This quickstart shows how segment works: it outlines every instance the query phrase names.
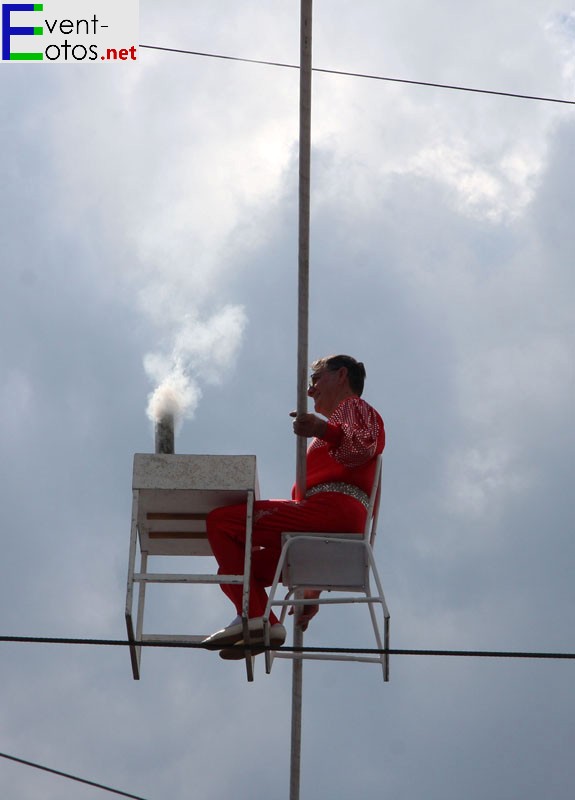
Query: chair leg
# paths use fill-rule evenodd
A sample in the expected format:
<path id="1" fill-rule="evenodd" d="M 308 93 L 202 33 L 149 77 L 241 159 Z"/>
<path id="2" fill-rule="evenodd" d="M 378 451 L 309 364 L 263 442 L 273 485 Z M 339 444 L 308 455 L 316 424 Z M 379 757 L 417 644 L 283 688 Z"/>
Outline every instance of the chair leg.
<path id="1" fill-rule="evenodd" d="M 375 603 L 382 606 L 382 611 L 384 614 L 383 605 L 380 600 L 373 599 L 368 602 L 371 620 L 377 646 L 380 651 L 384 649 L 384 645 L 381 636 L 374 607 Z M 385 662 L 386 658 L 386 654 L 382 654 L 379 659 L 382 667 L 384 681 L 386 681 L 386 666 Z M 386 621 L 384 615 L 384 641 L 385 639 L 385 625 Z"/>
<path id="2" fill-rule="evenodd" d="M 287 547 L 283 546 L 276 569 L 273 581 L 268 594 L 268 600 L 263 617 L 264 643 L 266 647 L 265 654 L 265 660 L 266 674 L 270 674 L 274 658 L 272 651 L 269 649 L 270 643 L 270 631 L 269 618 L 281 576 L 287 552 Z M 286 608 L 284 605 L 280 619 L 282 623 L 285 618 L 285 612 Z"/>
<path id="3" fill-rule="evenodd" d="M 375 562 L 372 551 L 368 550 L 368 557 L 371 573 L 373 576 L 382 608 L 384 620 L 384 645 L 385 653 L 382 662 L 385 683 L 389 681 L 389 658 L 390 628 L 390 614 L 385 599 L 383 588 Z M 377 646 L 381 649 L 381 645 Z"/>
<path id="4" fill-rule="evenodd" d="M 138 512 L 138 502 L 139 496 L 137 491 L 133 491 L 133 497 L 129 557 L 127 583 L 125 616 L 128 638 L 133 677 L 136 681 L 140 679 L 140 654 L 135 644 L 136 638 L 134 630 L 133 614 L 134 596 L 134 579 L 138 530 L 137 526 Z"/>
<path id="5" fill-rule="evenodd" d="M 386 652 L 384 662 L 384 681 L 387 682 L 389 681 L 389 652 L 390 630 L 390 616 L 388 611 L 384 618 L 384 643 Z"/>
<path id="6" fill-rule="evenodd" d="M 134 643 L 135 643 L 136 639 L 133 626 L 132 614 L 126 613 L 126 624 L 129 644 L 129 648 L 133 675 L 134 680 L 140 680 L 140 655 L 139 650 Z"/>
<path id="7" fill-rule="evenodd" d="M 242 617 L 244 642 L 249 646 L 251 644 L 251 640 L 248 623 L 249 611 L 250 587 L 251 562 L 253 518 L 254 491 L 249 491 L 247 496 L 246 519 L 246 531 L 243 582 L 242 607 Z M 248 682 L 253 682 L 254 678 L 254 657 L 247 650 L 245 659 L 246 667 L 246 674 Z"/>
<path id="8" fill-rule="evenodd" d="M 377 590 L 377 600 L 372 601 L 381 604 L 384 623 L 384 637 L 382 642 L 376 618 L 375 611 L 371 602 L 369 604 L 371 617 L 378 649 L 387 651 L 380 658 L 383 674 L 384 683 L 389 680 L 389 656 L 388 652 L 389 646 L 389 621 L 390 615 L 386 604 L 382 586 L 373 555 L 372 551 L 368 549 L 368 559 L 371 575 L 373 575 Z"/>
<path id="9" fill-rule="evenodd" d="M 136 641 L 142 642 L 143 630 L 144 610 L 145 604 L 146 586 L 146 582 L 139 582 L 138 591 L 137 617 L 136 620 Z M 147 564 L 148 556 L 147 552 L 141 551 L 140 574 L 145 574 L 147 571 Z M 138 665 L 141 663 L 141 645 L 136 646 Z"/>

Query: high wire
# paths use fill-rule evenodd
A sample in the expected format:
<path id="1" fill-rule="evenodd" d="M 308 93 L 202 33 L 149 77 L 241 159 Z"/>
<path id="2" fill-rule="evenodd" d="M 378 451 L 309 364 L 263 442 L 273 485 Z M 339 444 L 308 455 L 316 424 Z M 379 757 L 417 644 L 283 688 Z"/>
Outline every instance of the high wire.
<path id="1" fill-rule="evenodd" d="M 413 80 L 340 70 L 312 67 L 313 72 L 404 84 L 473 93 L 492 95 L 512 98 L 560 104 L 575 105 L 575 100 L 570 100 L 545 96 L 532 95 L 494 90 L 476 88 L 465 86 Z M 225 60 L 300 70 L 298 65 L 267 60 L 255 59 L 169 47 L 140 44 L 140 48 Z"/>
<path id="2" fill-rule="evenodd" d="M 283 646 L 273 651 L 298 654 L 314 653 L 322 654 L 366 655 L 427 656 L 490 658 L 556 660 L 575 660 L 575 652 L 506 651 L 492 650 L 423 649 L 405 648 L 391 648 L 387 649 L 369 648 L 322 647 L 305 646 L 298 647 Z M 127 646 L 134 645 L 143 647 L 164 648 L 199 649 L 213 652 L 213 649 L 200 642 L 185 642 L 177 640 L 147 641 L 132 642 L 120 639 L 91 639 L 87 638 L 0 636 L 0 643 L 16 643 L 95 646 Z M 262 647 L 259 643 L 255 646 L 261 652 Z"/>
<path id="3" fill-rule="evenodd" d="M 0 752 L 0 757 L 27 766 L 43 771 L 80 783 L 94 787 L 102 790 L 111 793 L 135 800 L 147 800 L 139 795 L 124 792 L 90 780 L 84 779 L 74 775 L 41 765 L 37 763 Z"/>

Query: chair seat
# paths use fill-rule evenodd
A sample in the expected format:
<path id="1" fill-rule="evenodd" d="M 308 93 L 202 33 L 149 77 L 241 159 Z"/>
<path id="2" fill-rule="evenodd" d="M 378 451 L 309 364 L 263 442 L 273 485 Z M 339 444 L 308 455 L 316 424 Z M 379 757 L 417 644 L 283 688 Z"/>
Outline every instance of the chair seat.
<path id="1" fill-rule="evenodd" d="M 365 592 L 368 578 L 368 557 L 364 540 L 361 534 L 331 534 L 311 532 L 307 533 L 284 533 L 282 539 L 287 551 L 282 573 L 282 582 L 284 586 L 330 590 Z"/>

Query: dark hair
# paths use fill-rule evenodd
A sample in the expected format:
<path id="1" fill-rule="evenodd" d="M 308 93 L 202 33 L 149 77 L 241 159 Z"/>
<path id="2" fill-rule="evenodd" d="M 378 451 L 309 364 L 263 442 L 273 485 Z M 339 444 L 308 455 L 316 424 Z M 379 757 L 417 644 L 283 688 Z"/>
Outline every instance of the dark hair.
<path id="1" fill-rule="evenodd" d="M 348 355 L 339 354 L 341 355 L 332 355 L 318 359 L 312 363 L 311 368 L 314 373 L 320 369 L 337 370 L 344 366 L 347 370 L 348 380 L 351 389 L 357 396 L 361 397 L 364 387 L 364 383 L 366 375 L 366 371 L 363 363 Z"/>

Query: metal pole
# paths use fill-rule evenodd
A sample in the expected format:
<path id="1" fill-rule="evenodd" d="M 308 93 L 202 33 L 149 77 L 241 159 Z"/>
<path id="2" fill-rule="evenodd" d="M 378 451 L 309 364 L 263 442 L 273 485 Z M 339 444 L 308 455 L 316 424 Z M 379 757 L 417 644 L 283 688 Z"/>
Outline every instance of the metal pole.
<path id="1" fill-rule="evenodd" d="M 298 331 L 297 376 L 297 414 L 307 413 L 308 329 L 309 307 L 309 251 L 310 229 L 310 172 L 311 150 L 311 80 L 312 26 L 312 0 L 301 0 L 300 77 L 299 173 L 299 237 L 298 260 Z M 307 443 L 305 437 L 298 437 L 296 456 L 296 499 L 302 499 L 305 493 Z"/>
<path id="2" fill-rule="evenodd" d="M 303 659 L 294 656 L 292 663 L 292 712 L 291 735 L 291 758 L 290 781 L 290 800 L 299 800 L 300 794 L 301 739 L 302 716 L 303 666 Z M 301 608 L 296 606 L 294 617 L 294 628 L 293 643 L 294 647 L 303 647 L 303 632 L 299 624 L 299 619 Z M 296 592 L 296 597 L 301 598 L 300 594 Z"/>
<path id="3" fill-rule="evenodd" d="M 298 355 L 297 378 L 297 414 L 307 413 L 308 334 L 309 298 L 310 178 L 311 143 L 312 16 L 313 0 L 301 0 L 300 25 L 300 119 L 299 142 L 299 243 L 298 266 Z M 303 661 L 300 657 L 292 660 L 292 709 L 290 787 L 290 800 L 300 800 L 300 786 Z M 303 437 L 297 437 L 296 470 L 296 499 L 305 497 L 307 440 Z M 303 632 L 299 625 L 300 607 L 296 606 L 294 618 L 294 647 L 303 646 Z"/>

